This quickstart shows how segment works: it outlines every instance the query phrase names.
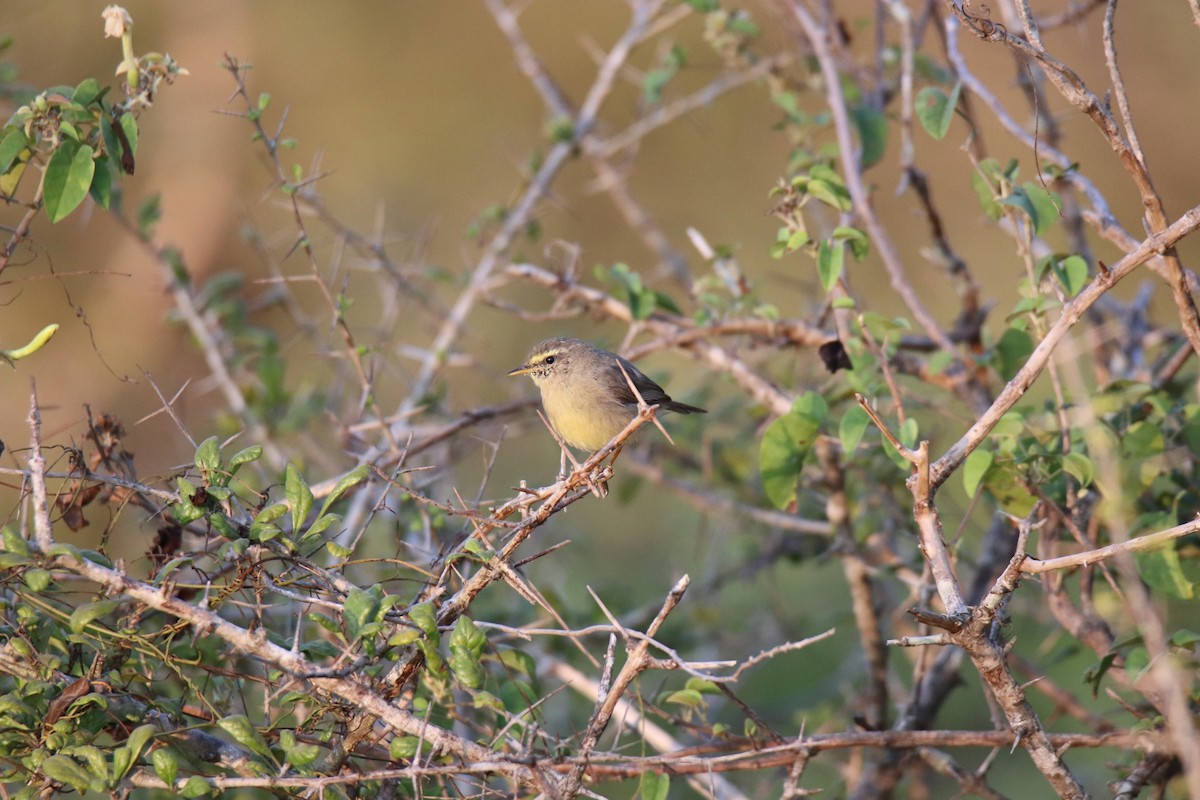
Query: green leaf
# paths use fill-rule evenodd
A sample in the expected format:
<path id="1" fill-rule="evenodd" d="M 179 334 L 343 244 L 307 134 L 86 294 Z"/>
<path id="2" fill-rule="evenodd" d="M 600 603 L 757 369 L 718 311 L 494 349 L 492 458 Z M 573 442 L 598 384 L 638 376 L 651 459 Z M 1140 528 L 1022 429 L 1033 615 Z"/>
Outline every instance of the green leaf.
<path id="1" fill-rule="evenodd" d="M 918 119 L 922 126 L 934 139 L 939 140 L 944 138 L 952 121 L 961 90 L 961 83 L 957 83 L 949 95 L 937 87 L 927 87 L 918 92 L 915 102 L 915 109 Z"/>
<path id="2" fill-rule="evenodd" d="M 1032 201 L 1021 187 L 1014 187 L 1011 193 L 999 200 L 1000 204 L 1021 210 L 1029 218 L 1036 231 L 1037 225 L 1037 211 Z"/>
<path id="3" fill-rule="evenodd" d="M 136 156 L 138 141 L 138 125 L 137 120 L 134 115 L 130 113 L 125 113 L 119 119 L 119 124 L 125 134 L 130 150 L 130 156 Z"/>
<path id="4" fill-rule="evenodd" d="M 126 749 L 128 753 L 128 762 L 118 775 L 114 768 L 114 780 L 121 781 L 140 757 L 144 748 L 158 730 L 153 724 L 145 724 L 139 726 L 132 731 L 122 749 Z"/>
<path id="5" fill-rule="evenodd" d="M 661 101 L 663 91 L 672 78 L 678 73 L 677 69 L 670 67 L 665 67 L 647 71 L 643 80 L 643 96 L 647 103 L 656 104 Z"/>
<path id="6" fill-rule="evenodd" d="M 641 774 L 638 790 L 641 800 L 668 800 L 670 781 L 668 774 L 647 771 Z"/>
<path id="7" fill-rule="evenodd" d="M 18 187 L 28 165 L 27 157 L 33 152 L 27 149 L 22 151 L 17 160 L 4 173 L 0 174 L 0 196 L 8 198 L 15 196 Z"/>
<path id="8" fill-rule="evenodd" d="M 368 464 L 361 464 L 340 479 L 322 505 L 319 516 L 324 516 L 332 504 L 343 495 L 346 490 L 364 480 L 371 473 Z"/>
<path id="9" fill-rule="evenodd" d="M 996 196 L 994 187 L 979 173 L 975 172 L 971 174 L 970 180 L 986 216 L 993 222 L 998 221 L 1003 214 L 1002 208 Z"/>
<path id="10" fill-rule="evenodd" d="M 828 418 L 829 410 L 828 405 L 823 396 L 818 393 L 809 391 L 802 395 L 794 401 L 791 411 L 797 413 L 808 415 L 815 419 L 818 423 L 822 423 Z"/>
<path id="11" fill-rule="evenodd" d="M 159 748 L 151 753 L 151 760 L 156 774 L 168 787 L 173 788 L 178 777 L 179 763 L 174 751 L 169 748 Z"/>
<path id="12" fill-rule="evenodd" d="M 320 755 L 321 751 L 317 745 L 313 744 L 293 742 L 283 750 L 287 762 L 297 769 L 303 770 L 312 765 Z"/>
<path id="13" fill-rule="evenodd" d="M 180 793 L 184 798 L 195 798 L 206 797 L 214 793 L 214 787 L 207 781 L 199 775 L 194 775 L 188 778 L 188 779 Z"/>
<path id="14" fill-rule="evenodd" d="M 935 375 L 941 375 L 953 362 L 955 358 L 954 354 L 950 352 L 940 350 L 931 354 L 927 362 L 927 368 L 930 374 Z"/>
<path id="15" fill-rule="evenodd" d="M 608 272 L 609 277 L 617 282 L 624 290 L 627 304 L 634 319 L 645 319 L 652 315 L 660 303 L 658 294 L 645 286 L 640 274 L 632 270 L 626 263 L 615 263 Z"/>
<path id="16" fill-rule="evenodd" d="M 436 639 L 438 636 L 436 614 L 431 603 L 425 602 L 412 607 L 408 612 L 409 619 L 429 637 Z"/>
<path id="17" fill-rule="evenodd" d="M 69 619 L 69 627 L 75 633 L 80 633 L 92 622 L 98 618 L 112 612 L 121 606 L 123 601 L 119 599 L 113 598 L 80 606 L 73 611 Z"/>
<path id="18" fill-rule="evenodd" d="M 304 536 L 305 540 L 318 535 L 334 524 L 342 521 L 342 516 L 338 514 L 325 514 L 318 517 L 306 532 Z"/>
<path id="19" fill-rule="evenodd" d="M 342 614 L 346 627 L 349 639 L 353 641 L 357 639 L 362 629 L 368 622 L 375 621 L 375 615 L 379 607 L 380 596 L 378 591 L 370 591 L 352 586 L 345 601 Z"/>
<path id="20" fill-rule="evenodd" d="M 857 228 L 848 226 L 839 226 L 833 230 L 832 236 L 833 240 L 843 240 L 849 244 L 853 255 L 857 260 L 861 260 L 869 254 L 869 240 L 865 233 Z"/>
<path id="21" fill-rule="evenodd" d="M 1021 186 L 1013 188 L 1010 194 L 1000 199 L 1000 204 L 1019 209 L 1028 217 L 1036 235 L 1042 234 L 1058 219 L 1060 206 L 1056 198 L 1036 184 L 1028 182 Z"/>
<path id="22" fill-rule="evenodd" d="M 293 531 L 293 535 L 299 534 L 300 530 L 310 511 L 313 503 L 313 494 L 302 474 L 293 464 L 289 463 L 285 471 L 285 495 L 290 506 Z"/>
<path id="23" fill-rule="evenodd" d="M 682 315 L 682 311 L 678 305 L 670 295 L 664 292 L 655 290 L 652 293 L 654 297 L 656 307 L 678 315 Z"/>
<path id="24" fill-rule="evenodd" d="M 501 699 L 490 692 L 486 691 L 477 691 L 472 698 L 472 704 L 475 709 L 483 709 L 501 713 L 505 711 L 505 706 Z"/>
<path id="25" fill-rule="evenodd" d="M 60 754 L 54 754 L 41 763 L 40 770 L 47 778 L 67 785 L 82 794 L 90 790 L 98 791 L 103 789 L 103 783 L 99 781 L 74 760 L 68 756 Z"/>
<path id="26" fill-rule="evenodd" d="M 52 557 L 66 557 L 78 561 L 83 561 L 82 551 L 76 545 L 65 542 L 56 542 L 47 549 L 45 555 Z"/>
<path id="27" fill-rule="evenodd" d="M 29 146 L 29 141 L 21 128 L 15 127 L 8 130 L 0 141 L 0 175 L 8 172 L 21 154 Z"/>
<path id="28" fill-rule="evenodd" d="M 388 638 L 387 644 L 392 647 L 403 647 L 412 644 L 418 640 L 422 635 L 420 631 L 412 628 L 403 628 Z"/>
<path id="29" fill-rule="evenodd" d="M 969 498 L 974 498 L 979 487 L 993 463 L 995 457 L 993 451 L 977 448 L 968 456 L 963 465 L 963 478 L 965 491 Z"/>
<path id="30" fill-rule="evenodd" d="M 1141 461 L 1160 455 L 1164 450 L 1165 445 L 1161 427 L 1148 420 L 1143 420 L 1130 425 L 1121 439 L 1121 451 L 1123 456 L 1130 460 Z"/>
<path id="31" fill-rule="evenodd" d="M 245 715 L 233 715 L 218 720 L 218 725 L 237 742 L 259 756 L 270 759 L 270 751 L 263 737 Z"/>
<path id="32" fill-rule="evenodd" d="M 1160 550 L 1134 553 L 1139 573 L 1149 586 L 1174 597 L 1187 600 L 1194 598 L 1195 588 L 1183 572 L 1178 552 L 1173 547 Z"/>
<path id="33" fill-rule="evenodd" d="M 807 230 L 801 229 L 789 233 L 785 227 L 780 231 L 786 234 L 785 250 L 789 252 L 793 251 L 809 243 L 809 235 Z"/>
<path id="34" fill-rule="evenodd" d="M 287 513 L 289 507 L 284 503 L 275 503 L 260 511 L 255 517 L 255 523 L 260 524 L 267 524 L 272 522 Z"/>
<path id="35" fill-rule="evenodd" d="M 459 617 L 451 633 L 449 644 L 451 649 L 461 649 L 471 653 L 476 657 L 481 656 L 487 641 L 486 636 L 483 631 L 466 615 Z"/>
<path id="36" fill-rule="evenodd" d="M 1171 637 L 1170 642 L 1173 646 L 1183 648 L 1191 648 L 1200 642 L 1200 633 L 1183 628 L 1176 631 Z"/>
<path id="37" fill-rule="evenodd" d="M 185 556 L 172 559 L 157 571 L 152 579 L 155 584 L 160 584 L 174 572 L 186 566 L 191 566 L 194 562 L 194 558 Z"/>
<path id="38" fill-rule="evenodd" d="M 860 167 L 863 171 L 879 162 L 882 158 L 886 149 L 888 130 L 887 119 L 882 113 L 866 106 L 857 106 L 851 110 L 851 116 L 856 127 L 861 145 Z"/>
<path id="39" fill-rule="evenodd" d="M 101 155 L 96 160 L 96 167 L 91 185 L 89 187 L 89 194 L 98 206 L 106 210 L 110 209 L 112 194 L 112 171 L 110 159 L 105 155 Z"/>
<path id="40" fill-rule="evenodd" d="M 0 537 L 2 537 L 3 547 L 6 552 L 23 556 L 29 556 L 31 553 L 28 543 L 15 529 L 9 526 L 4 526 L 0 533 Z"/>
<path id="41" fill-rule="evenodd" d="M 44 204 L 50 221 L 57 224 L 77 208 L 88 195 L 95 169 L 92 147 L 80 144 L 65 138 L 51 158 L 46 170 L 43 183 Z"/>
<path id="42" fill-rule="evenodd" d="M 849 205 L 848 198 L 839 193 L 835 185 L 826 180 L 814 178 L 807 183 L 806 190 L 809 195 L 839 211 L 848 209 Z"/>
<path id="43" fill-rule="evenodd" d="M 916 419 L 909 417 L 894 431 L 897 438 L 906 448 L 913 449 L 916 445 L 919 427 Z M 890 460 L 902 469 L 911 469 L 912 465 L 889 443 L 884 445 L 884 452 Z"/>
<path id="44" fill-rule="evenodd" d="M 1071 255 L 1061 260 L 1055 259 L 1053 263 L 1054 274 L 1069 296 L 1075 296 L 1086 286 L 1089 278 L 1087 263 L 1080 255 Z"/>
<path id="45" fill-rule="evenodd" d="M 71 98 L 73 102 L 82 106 L 86 106 L 96 99 L 101 93 L 101 88 L 98 81 L 93 78 L 87 78 L 80 83 L 73 92 Z"/>
<path id="46" fill-rule="evenodd" d="M 236 472 L 238 468 L 244 464 L 253 462 L 261 458 L 263 451 L 263 447 L 259 445 L 255 445 L 241 450 L 232 457 L 229 462 L 228 469 L 231 474 Z"/>
<path id="47" fill-rule="evenodd" d="M 444 660 L 438 649 L 437 640 L 432 638 L 425 638 L 417 641 L 416 645 L 425 658 L 428 672 L 432 675 L 436 675 L 442 671 L 444 664 Z"/>
<path id="48" fill-rule="evenodd" d="M 537 673 L 535 659 L 525 651 L 513 649 L 504 649 L 499 652 L 501 662 L 509 670 L 521 673 L 528 677 L 535 677 Z"/>
<path id="49" fill-rule="evenodd" d="M 706 704 L 704 699 L 700 692 L 690 689 L 685 689 L 672 692 L 661 701 L 664 703 L 668 703 L 680 705 L 692 709 L 700 709 L 705 708 Z"/>
<path id="50" fill-rule="evenodd" d="M 484 673 L 480 660 L 487 640 L 485 635 L 471 619 L 465 615 L 458 618 L 449 638 L 450 657 L 449 662 L 452 671 L 461 683 L 471 689 L 478 689 L 483 685 Z"/>
<path id="51" fill-rule="evenodd" d="M 339 560 L 344 560 L 350 557 L 354 551 L 350 548 L 339 544 L 333 541 L 326 541 L 324 545 L 327 551 L 335 558 Z"/>
<path id="52" fill-rule="evenodd" d="M 26 586 L 31 590 L 39 593 L 45 591 L 50 585 L 52 576 L 50 572 L 44 569 L 34 568 L 25 571 L 23 575 L 23 580 Z"/>
<path id="53" fill-rule="evenodd" d="M 3 551 L 0 555 L 0 570 L 7 570 L 28 564 L 32 562 L 32 558 L 27 555 L 21 555 Z"/>
<path id="54" fill-rule="evenodd" d="M 804 460 L 819 431 L 820 421 L 813 416 L 794 409 L 774 421 L 765 432 L 760 446 L 759 463 L 764 492 L 771 503 L 779 509 L 787 508 L 795 498 L 797 480 L 802 469 Z"/>
<path id="55" fill-rule="evenodd" d="M 855 452 L 870 422 L 869 416 L 861 406 L 855 405 L 846 411 L 839 424 L 839 438 L 843 452 L 848 458 Z"/>
<path id="56" fill-rule="evenodd" d="M 418 751 L 419 739 L 415 736 L 408 735 L 406 736 L 397 736 L 392 739 L 389 746 L 389 750 L 391 758 L 398 761 L 409 760 L 415 757 Z"/>
<path id="57" fill-rule="evenodd" d="M 195 466 L 205 473 L 212 472 L 220 469 L 221 465 L 218 437 L 212 436 L 203 441 L 197 448 L 194 459 Z"/>
<path id="58" fill-rule="evenodd" d="M 104 751 L 93 745 L 82 745 L 70 748 L 70 755 L 75 758 L 83 760 L 87 768 L 100 785 L 108 784 L 109 774 L 109 766 L 107 757 Z"/>
<path id="59" fill-rule="evenodd" d="M 1033 340 L 1027 332 L 1009 327 L 1001 336 L 995 347 L 995 362 L 997 370 L 1005 381 L 1010 381 L 1026 362 L 1034 349 Z"/>
<path id="60" fill-rule="evenodd" d="M 1049 229 L 1061 214 L 1061 201 L 1053 194 L 1034 182 L 1026 182 L 1022 188 L 1032 204 L 1036 212 L 1035 221 L 1035 233 L 1040 235 Z"/>
<path id="61" fill-rule="evenodd" d="M 1081 453 L 1072 451 L 1064 455 L 1062 463 L 1063 469 L 1077 481 L 1081 488 L 1089 487 L 1094 479 L 1095 468 L 1090 458 Z"/>
<path id="62" fill-rule="evenodd" d="M 1126 656 L 1125 667 L 1125 672 L 1131 684 L 1135 684 L 1142 676 L 1145 670 L 1149 668 L 1150 664 L 1150 660 L 1148 652 L 1145 647 L 1140 645 L 1130 649 Z"/>
<path id="63" fill-rule="evenodd" d="M 836 285 L 842 274 L 844 265 L 844 245 L 842 241 L 822 241 L 819 246 L 817 260 L 819 277 L 825 292 L 830 292 Z"/>

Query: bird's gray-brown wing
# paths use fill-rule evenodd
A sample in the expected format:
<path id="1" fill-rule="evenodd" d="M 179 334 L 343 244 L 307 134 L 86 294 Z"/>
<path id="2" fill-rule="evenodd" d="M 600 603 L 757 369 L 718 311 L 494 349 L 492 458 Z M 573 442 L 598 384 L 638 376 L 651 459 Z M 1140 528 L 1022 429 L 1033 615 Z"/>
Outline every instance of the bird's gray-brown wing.
<path id="1" fill-rule="evenodd" d="M 616 387 L 615 393 L 619 401 L 631 407 L 636 407 L 638 401 L 621 371 L 623 365 L 626 372 L 637 388 L 645 402 L 649 405 L 672 403 L 671 399 L 659 385 L 639 370 L 630 362 L 622 357 L 618 356 L 610 368 L 612 379 L 612 385 Z"/>

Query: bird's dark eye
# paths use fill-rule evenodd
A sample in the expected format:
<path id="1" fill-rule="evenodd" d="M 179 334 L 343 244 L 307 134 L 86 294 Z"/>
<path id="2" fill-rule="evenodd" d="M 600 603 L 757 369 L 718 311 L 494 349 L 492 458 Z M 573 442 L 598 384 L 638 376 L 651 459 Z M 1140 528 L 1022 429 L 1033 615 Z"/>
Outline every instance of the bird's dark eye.
<path id="1" fill-rule="evenodd" d="M 550 355 L 545 357 L 543 361 L 544 365 L 551 365 L 555 363 L 556 359 L 556 355 Z"/>

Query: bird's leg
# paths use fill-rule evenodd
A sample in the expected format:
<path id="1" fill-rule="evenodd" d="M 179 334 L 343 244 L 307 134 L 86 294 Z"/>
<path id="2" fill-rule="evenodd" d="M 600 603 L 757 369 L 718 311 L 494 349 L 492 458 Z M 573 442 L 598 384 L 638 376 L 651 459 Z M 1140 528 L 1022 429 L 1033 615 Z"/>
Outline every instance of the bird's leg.
<path id="1" fill-rule="evenodd" d="M 622 451 L 624 446 L 624 442 L 616 447 L 608 463 L 610 467 L 614 465 L 617 458 Z"/>
<path id="2" fill-rule="evenodd" d="M 596 475 L 597 479 L 593 486 L 593 493 L 602 498 L 607 496 L 608 492 L 608 482 L 613 473 L 613 464 L 623 448 L 624 442 L 616 447 L 606 465 L 601 462 L 602 466 L 597 470 Z"/>

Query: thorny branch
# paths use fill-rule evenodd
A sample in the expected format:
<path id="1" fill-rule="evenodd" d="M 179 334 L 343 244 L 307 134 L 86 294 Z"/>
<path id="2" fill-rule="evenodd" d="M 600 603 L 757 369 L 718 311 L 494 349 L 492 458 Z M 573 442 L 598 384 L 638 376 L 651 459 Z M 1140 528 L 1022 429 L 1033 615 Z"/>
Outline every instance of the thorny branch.
<path id="1" fill-rule="evenodd" d="M 30 399 L 28 468 L 2 470 L 24 482 L 36 566 L 61 581 L 90 582 L 135 618 L 152 609 L 171 618 L 160 634 L 218 641 L 251 665 L 238 679 L 268 684 L 271 671 L 343 726 L 315 776 L 284 769 L 268 778 L 245 767 L 254 754 L 232 746 L 211 758 L 238 773 L 204 778 L 214 788 L 259 787 L 320 792 L 367 782 L 454 782 L 502 776 L 521 792 L 568 798 L 589 792 L 585 782 L 659 773 L 688 776 L 696 793 L 725 798 L 744 797 L 721 773 L 787 767 L 786 797 L 803 796 L 806 765 L 819 754 L 851 748 L 857 761 L 846 770 L 849 797 L 897 796 L 911 784 L 929 793 L 907 752 L 966 792 L 995 797 L 987 772 L 1000 752 L 1021 745 L 1057 795 L 1087 796 L 1065 757 L 1071 748 L 1105 747 L 1140 756 L 1114 790 L 1129 796 L 1181 773 L 1195 795 L 1200 778 L 1187 686 L 1162 687 L 1183 673 L 1129 555 L 1166 547 L 1200 531 L 1197 519 L 1121 541 L 1093 510 L 1105 488 L 1070 477 L 1062 506 L 1030 478 L 1035 510 L 1012 526 L 998 517 L 975 555 L 944 522 L 937 494 L 1016 407 L 1119 281 L 1145 263 L 1169 285 L 1186 347 L 1155 367 L 1163 385 L 1200 349 L 1195 276 L 1184 268 L 1175 245 L 1200 227 L 1200 205 L 1171 222 L 1156 191 L 1117 57 L 1115 0 L 1078 1 L 1039 21 L 1025 0 L 1006 0 L 1004 25 L 970 2 L 878 4 L 872 66 L 833 2 L 777 1 L 795 52 L 723 54 L 718 75 L 613 130 L 602 114 L 626 77 L 639 74 L 636 51 L 696 17 L 687 5 L 639 0 L 576 107 L 520 27 L 525 5 L 486 0 L 487 8 L 559 131 L 446 307 L 391 258 L 379 239 L 348 230 L 322 202 L 313 179 L 289 188 L 291 222 L 344 354 L 362 414 L 345 423 L 349 451 L 375 478 L 352 491 L 343 521 L 356 558 L 365 529 L 411 505 L 426 531 L 425 550 L 407 538 L 398 546 L 418 553 L 382 559 L 416 581 L 411 597 L 380 614 L 387 662 L 345 632 L 349 609 L 366 591 L 347 576 L 352 559 L 330 566 L 269 540 L 227 550 L 226 564 L 191 578 L 200 601 L 185 600 L 182 579 L 137 580 L 122 563 L 105 565 L 55 541 L 46 478 L 117 487 L 167 508 L 194 499 L 127 476 L 47 471 L 37 394 Z M 739 415 L 760 426 L 790 413 L 804 384 L 769 362 L 785 350 L 807 354 L 836 336 L 863 347 L 884 377 L 890 410 L 835 382 L 820 388 L 831 404 L 857 402 L 911 469 L 908 510 L 887 491 L 857 492 L 863 452 L 824 432 L 813 445 L 817 463 L 797 466 L 797 501 L 783 511 L 759 508 L 751 491 L 719 496 L 707 487 L 716 479 L 741 482 L 747 467 L 707 446 L 699 455 L 632 463 L 629 470 L 677 493 L 705 517 L 713 510 L 774 527 L 775 543 L 804 534 L 841 561 L 865 670 L 856 732 L 783 735 L 766 726 L 739 736 L 644 696 L 638 678 L 657 669 L 718 686 L 755 727 L 763 717 L 728 688 L 756 666 L 832 634 L 787 641 L 746 660 L 687 660 L 662 628 L 681 602 L 690 579 L 680 579 L 642 633 L 600 604 L 609 624 L 569 626 L 522 569 L 556 552 L 559 544 L 519 558 L 518 549 L 559 513 L 605 488 L 615 469 L 603 463 L 656 413 L 644 403 L 624 431 L 554 484 L 493 501 L 442 496 L 421 473 L 458 437 L 530 409 L 527 399 L 434 417 L 427 406 L 446 367 L 471 362 L 456 351 L 464 329 L 484 301 L 531 321 L 587 316 L 627 325 L 631 357 L 678 347 L 737 398 Z M 748 306 L 690 315 L 658 306 L 646 315 L 616 295 L 591 286 L 574 269 L 559 274 L 514 251 L 573 158 L 585 159 L 630 230 L 682 285 L 696 289 L 693 269 L 628 180 L 630 162 L 644 139 L 741 87 L 765 85 L 775 99 L 805 86 L 820 97 L 850 202 L 835 214 L 837 227 L 863 226 L 886 280 L 922 334 L 878 342 L 866 326 L 867 301 L 843 275 L 834 322 Z M 978 122 L 987 113 L 1034 154 L 1061 169 L 1053 179 L 1074 188 L 1075 217 L 1122 252 L 1113 265 L 1091 264 L 1090 281 L 1033 327 L 1039 338 L 1010 379 L 993 396 L 989 328 L 972 265 L 954 249 L 913 140 L 915 60 L 930 29 L 944 36 L 945 59 L 966 91 L 962 110 L 973 129 L 966 149 L 975 165 L 984 157 Z M 587 694 L 593 709 L 581 731 L 560 738 L 538 728 L 550 692 L 497 712 L 508 720 L 499 733 L 473 722 L 466 702 L 420 713 L 414 703 L 446 689 L 428 650 L 413 646 L 413 609 L 425 603 L 433 610 L 430 638 L 457 631 L 461 622 L 511 640 L 567 640 L 598 665 L 583 641 L 606 634 L 610 643 L 597 681 L 550 654 L 543 671 Z M 1094 604 L 1092 582 L 1103 582 L 1133 610 L 1133 625 L 1154 658 L 1148 685 L 1117 679 L 1130 713 L 1166 716 L 1165 730 L 1122 731 L 1061 684 L 1046 691 L 1056 707 L 1091 726 L 1090 734 L 1054 734 L 1026 698 L 1030 670 L 1003 638 L 1005 615 L 1032 576 L 1043 575 L 1048 603 L 1065 632 L 1120 668 L 1128 665 Z M 383 413 L 359 335 L 343 316 L 312 248 L 314 217 L 430 309 L 436 324 L 425 347 L 409 347 L 418 364 L 392 414 Z M 1037 70 L 1104 135 L 1142 204 L 1142 242 L 1119 223 L 1109 201 L 1063 148 L 1060 131 L 1043 141 L 1006 110 L 989 84 L 973 73 L 957 39 L 963 29 L 1010 50 L 1025 69 Z M 901 121 L 901 187 L 913 189 L 940 263 L 954 279 L 962 308 L 953 326 L 923 290 L 861 162 L 864 108 Z M 275 469 L 287 462 L 232 368 L 232 343 L 182 280 L 168 282 L 181 317 L 200 344 L 213 385 L 249 437 L 262 442 Z M 1085 22 L 1101 5 L 1105 60 L 1117 113 L 1044 45 L 1042 31 Z M 982 678 L 998 731 L 929 730 L 968 661 Z M 956 425 L 960 409 L 914 390 L 911 377 L 952 394 L 967 410 L 964 434 L 936 459 L 929 439 L 907 448 L 885 420 L 945 414 Z M 484 591 L 504 583 L 551 621 L 514 625 L 468 619 Z M 325 662 L 300 648 L 303 615 L 320 616 L 342 650 Z M 348 767 L 350 758 L 395 759 L 387 745 L 405 737 L 418 741 L 417 752 L 402 769 Z M 738 271 L 732 294 L 742 300 L 754 288 L 744 269 L 692 231 L 704 262 Z M 621 717 L 656 752 L 636 757 L 601 742 Z M 534 313 L 504 298 L 518 283 L 539 287 L 552 297 L 549 313 Z M 0 669 L 28 681 L 45 675 L 10 643 L 0 650 Z M 1072 452 L 1069 401 L 1055 380 L 1058 455 Z M 280 135 L 252 119 L 280 186 L 289 180 L 276 155 Z M 748 576 L 812 552 L 773 544 Z M 994 747 L 977 771 L 966 770 L 944 749 Z M 38 210 L 39 196 L 13 230 L 0 262 L 2 272 Z M 912 621 L 886 612 L 896 584 L 916 600 Z M 1051 250 L 1024 225 L 1013 224 L 1022 256 Z M 172 276 L 175 253 L 137 231 L 137 239 Z M 901 680 L 901 658 L 884 645 L 914 648 L 912 681 Z M 458 538 L 434 539 L 434 515 L 462 525 Z M 173 788 L 141 766 L 130 778 L 133 786 Z M 230 58 L 239 98 L 251 108 L 242 68 Z M 226 506 L 248 530 L 259 510 Z M 311 487 L 318 500 L 335 491 L 338 476 Z M 707 35 L 722 31 L 722 11 L 704 17 Z M 279 618 L 293 627 L 291 647 L 276 635 Z M 209 554 L 231 541 L 209 530 Z M 1049 531 L 1071 531 L 1069 555 Z M 682 463 L 700 477 L 684 482 L 672 473 Z M 665 730 L 696 732 L 693 746 Z M 184 736 L 173 721 L 160 727 L 178 741 Z M 1071 246 L 1088 247 L 1080 221 Z M 706 583 L 719 595 L 727 570 Z M 61 687 L 71 676 L 58 670 L 51 681 Z M 74 691 L 104 689 L 90 680 Z"/>

